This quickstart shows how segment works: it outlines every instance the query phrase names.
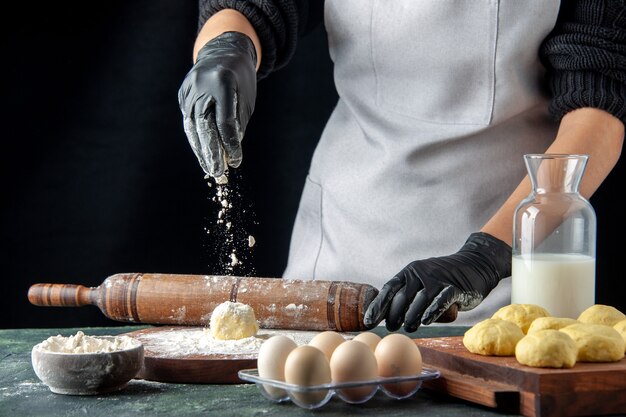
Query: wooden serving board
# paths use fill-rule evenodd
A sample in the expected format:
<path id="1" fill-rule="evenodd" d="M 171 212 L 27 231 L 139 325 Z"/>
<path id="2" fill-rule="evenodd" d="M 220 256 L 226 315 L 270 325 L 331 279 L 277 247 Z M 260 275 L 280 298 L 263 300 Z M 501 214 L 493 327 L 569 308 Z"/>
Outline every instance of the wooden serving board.
<path id="1" fill-rule="evenodd" d="M 462 344 L 462 336 L 450 337 L 414 339 L 419 347 L 425 364 L 442 372 L 442 378 L 424 382 L 424 387 L 445 393 L 455 397 L 498 409 L 504 412 L 520 414 L 531 417 L 572 416 L 587 416 L 626 413 L 626 359 L 611 363 L 577 363 L 572 369 L 555 369 L 530 367 L 519 364 L 514 357 L 498 357 L 477 355 L 469 352 Z"/>
<path id="2" fill-rule="evenodd" d="M 257 364 L 258 349 L 249 348 L 244 352 L 234 346 L 230 352 L 227 343 L 218 352 L 211 353 L 214 348 L 198 346 L 198 342 L 206 341 L 205 329 L 201 327 L 171 326 L 144 329 L 123 334 L 138 339 L 144 346 L 144 364 L 136 378 L 155 381 L 181 383 L 213 383 L 218 384 L 245 383 L 237 376 L 238 370 L 256 368 Z M 306 331 L 294 331 L 261 329 L 257 335 L 258 339 L 265 339 L 277 334 L 282 334 L 290 336 L 301 343 L 306 343 L 318 332 Z"/>

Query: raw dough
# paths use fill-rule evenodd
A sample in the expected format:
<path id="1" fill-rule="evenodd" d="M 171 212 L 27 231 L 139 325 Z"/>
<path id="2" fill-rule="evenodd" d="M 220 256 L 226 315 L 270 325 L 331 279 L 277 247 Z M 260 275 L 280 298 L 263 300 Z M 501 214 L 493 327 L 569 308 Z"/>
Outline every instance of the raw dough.
<path id="1" fill-rule="evenodd" d="M 248 305 L 237 302 L 226 301 L 217 306 L 212 313 L 210 321 L 210 326 L 211 334 L 215 339 L 230 340 L 242 339 L 256 335 L 259 328 L 253 309 Z"/>
<path id="2" fill-rule="evenodd" d="M 517 343 L 524 335 L 521 329 L 514 323 L 505 320 L 492 318 L 479 322 L 465 333 L 463 339 L 463 344 L 470 352 L 483 355 L 507 356 L 511 356 L 515 354 L 515 347 Z"/>
<path id="3" fill-rule="evenodd" d="M 575 365 L 578 351 L 578 347 L 575 341 L 567 334 L 554 329 L 542 329 L 528 334 L 521 339 L 516 346 L 515 355 L 518 362 L 525 365 L 533 367 L 570 368 Z"/>
<path id="4" fill-rule="evenodd" d="M 626 319 L 626 315 L 625 315 L 617 309 L 611 306 L 599 304 L 597 304 L 588 308 L 579 315 L 578 321 L 582 323 L 597 324 L 601 324 L 609 326 L 614 326 L 618 322 Z"/>
<path id="5" fill-rule="evenodd" d="M 624 320 L 622 320 L 614 325 L 613 328 L 619 332 L 622 337 L 626 346 L 626 319 Z"/>
<path id="6" fill-rule="evenodd" d="M 559 330 L 569 335 L 578 344 L 578 355 L 577 360 L 583 362 L 611 362 L 620 360 L 625 355 L 625 343 L 618 331 L 611 327 L 605 325 L 580 323 L 565 327 Z"/>
<path id="7" fill-rule="evenodd" d="M 527 334 L 530 334 L 537 331 L 547 329 L 551 329 L 558 330 L 569 325 L 580 323 L 577 320 L 569 318 L 559 317 L 539 317 L 532 322 L 528 329 Z"/>
<path id="8" fill-rule="evenodd" d="M 532 304 L 511 304 L 501 308 L 495 312 L 492 318 L 497 318 L 512 322 L 520 327 L 524 334 L 526 334 L 531 323 L 537 318 L 550 316 L 549 312 L 540 306 Z"/>

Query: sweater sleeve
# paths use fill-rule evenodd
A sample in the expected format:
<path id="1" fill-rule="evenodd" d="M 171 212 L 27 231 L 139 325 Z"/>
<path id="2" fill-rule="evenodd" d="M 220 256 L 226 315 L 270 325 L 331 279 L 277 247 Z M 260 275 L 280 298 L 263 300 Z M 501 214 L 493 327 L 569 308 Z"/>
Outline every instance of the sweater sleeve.
<path id="1" fill-rule="evenodd" d="M 543 44 L 540 51 L 542 59 L 548 70 L 549 83 L 553 96 L 549 110 L 558 121 L 569 111 L 583 107 L 593 107 L 607 111 L 626 123 L 626 0 L 566 0 L 562 1 L 559 19 L 555 28 Z"/>
<path id="2" fill-rule="evenodd" d="M 224 9 L 234 9 L 245 15 L 254 28 L 260 40 L 262 51 L 262 62 L 257 74 L 260 80 L 273 71 L 284 67 L 292 57 L 296 47 L 298 36 L 305 33 L 321 21 L 321 11 L 323 3 L 321 0 L 199 0 L 199 30 L 210 17 L 217 12 Z"/>

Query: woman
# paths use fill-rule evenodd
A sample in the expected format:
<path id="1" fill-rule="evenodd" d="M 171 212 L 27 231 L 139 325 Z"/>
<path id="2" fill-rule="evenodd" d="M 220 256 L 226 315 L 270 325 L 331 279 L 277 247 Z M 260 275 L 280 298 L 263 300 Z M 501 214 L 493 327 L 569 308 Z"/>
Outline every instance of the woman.
<path id="1" fill-rule="evenodd" d="M 339 100 L 315 151 L 295 223 L 285 277 L 362 281 L 382 289 L 365 314 L 365 325 L 374 326 L 384 319 L 389 330 L 415 331 L 420 324 L 430 324 L 455 303 L 461 311 L 458 323 L 470 324 L 490 316 L 494 310 L 510 302 L 511 237 L 514 207 L 531 191 L 521 156 L 527 153 L 566 153 L 591 155 L 580 193 L 588 199 L 615 166 L 621 153 L 626 115 L 626 6 L 624 1 L 501 0 L 497 1 L 327 0 L 324 5 L 324 18 Z M 208 0 L 200 2 L 200 29 L 194 50 L 194 65 L 181 86 L 179 99 L 187 135 L 204 171 L 217 178 L 223 174 L 226 166 L 238 167 L 242 158 L 241 140 L 254 107 L 257 80 L 286 64 L 296 48 L 298 35 L 316 23 L 320 2 L 299 0 Z M 549 92 L 543 87 L 547 69 Z"/>

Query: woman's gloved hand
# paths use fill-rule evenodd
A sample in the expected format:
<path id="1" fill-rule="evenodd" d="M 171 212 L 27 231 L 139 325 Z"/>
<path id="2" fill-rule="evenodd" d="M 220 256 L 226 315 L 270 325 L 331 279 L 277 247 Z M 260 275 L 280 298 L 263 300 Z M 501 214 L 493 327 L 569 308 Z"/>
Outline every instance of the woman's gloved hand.
<path id="1" fill-rule="evenodd" d="M 415 332 L 420 324 L 430 324 L 436 320 L 449 308 L 456 303 L 461 311 L 474 309 L 502 279 L 511 275 L 511 246 L 488 234 L 480 232 L 471 234 L 461 249 L 453 255 L 414 261 L 408 265 L 385 284 L 377 296 L 370 304 L 364 316 L 364 324 L 370 329 L 385 319 L 387 329 L 391 331 L 398 330 L 404 322 L 405 331 Z"/>
<path id="2" fill-rule="evenodd" d="M 196 63 L 186 76 L 178 93 L 179 105 L 183 115 L 185 132 L 192 148 L 206 174 L 215 177 L 223 175 L 226 168 L 225 163 L 232 167 L 238 167 L 242 160 L 241 142 L 247 125 L 253 111 L 256 97 L 256 53 L 254 45 L 249 37 L 239 32 L 226 32 L 208 42 L 198 52 Z"/>

